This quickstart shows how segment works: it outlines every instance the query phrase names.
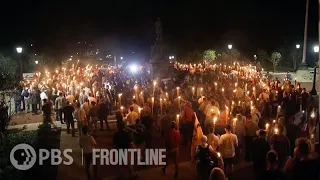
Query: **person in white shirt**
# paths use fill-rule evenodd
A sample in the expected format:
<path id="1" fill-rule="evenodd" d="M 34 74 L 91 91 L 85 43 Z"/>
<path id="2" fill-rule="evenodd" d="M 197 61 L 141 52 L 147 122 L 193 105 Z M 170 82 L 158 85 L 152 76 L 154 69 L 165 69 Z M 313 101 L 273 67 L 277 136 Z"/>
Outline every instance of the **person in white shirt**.
<path id="1" fill-rule="evenodd" d="M 48 99 L 48 97 L 43 88 L 41 93 L 40 94 L 40 98 L 43 106 L 43 101 L 44 99 Z"/>
<path id="2" fill-rule="evenodd" d="M 200 105 L 198 109 L 200 113 L 199 112 L 199 116 L 198 118 L 200 122 L 200 124 L 204 124 L 206 118 L 204 113 L 206 106 L 210 103 L 207 98 L 205 98 L 204 96 L 203 101 Z"/>
<path id="3" fill-rule="evenodd" d="M 219 110 L 218 107 L 215 106 L 215 101 L 213 100 L 212 99 L 211 103 L 206 106 L 205 113 L 206 118 L 205 119 L 205 123 L 203 124 L 207 125 L 212 124 L 213 117 L 218 115 L 219 114 Z"/>
<path id="4" fill-rule="evenodd" d="M 64 100 L 62 92 L 60 92 L 59 95 L 60 96 L 56 98 L 55 103 L 55 108 L 57 111 L 56 117 L 58 121 L 59 119 L 63 125 L 64 123 L 62 117 L 62 113 L 63 113 L 62 111 L 64 104 L 63 102 Z"/>
<path id="5" fill-rule="evenodd" d="M 80 105 L 84 104 L 86 99 L 88 98 L 86 94 L 85 95 L 85 90 L 83 90 L 79 97 L 79 99 Z"/>
<path id="6" fill-rule="evenodd" d="M 86 121 L 87 123 L 86 118 L 86 114 L 84 110 L 79 107 L 81 107 L 79 102 L 78 104 L 77 102 L 76 107 L 76 111 L 74 112 L 74 116 L 77 121 L 77 126 L 79 134 L 80 137 L 82 134 L 82 128 L 87 124 Z"/>
<path id="7" fill-rule="evenodd" d="M 94 98 L 90 92 L 88 99 L 91 105 L 92 102 L 95 102 L 97 105 L 97 99 L 95 97 Z"/>
<path id="8" fill-rule="evenodd" d="M 257 124 L 259 124 L 260 119 L 261 115 L 261 114 L 257 108 L 255 107 L 251 110 L 251 114 L 252 120 L 253 121 Z"/>
<path id="9" fill-rule="evenodd" d="M 134 99 L 132 101 L 133 105 L 132 103 L 133 109 L 133 111 L 137 113 L 139 113 L 139 106 L 137 105 L 137 101 L 138 100 Z"/>
<path id="10" fill-rule="evenodd" d="M 92 162 L 92 153 L 97 144 L 95 140 L 92 136 L 88 134 L 88 126 L 84 126 L 82 129 L 82 134 L 79 139 L 79 144 L 83 151 L 83 158 L 85 161 L 85 170 L 87 178 L 88 179 L 92 179 L 90 173 L 90 166 Z M 97 166 L 93 164 L 94 179 L 97 179 Z"/>
<path id="11" fill-rule="evenodd" d="M 204 111 L 206 107 L 209 103 L 208 99 L 204 97 L 203 100 L 203 102 L 198 104 L 200 104 L 200 105 L 198 110 L 204 113 Z"/>
<path id="12" fill-rule="evenodd" d="M 84 104 L 81 105 L 81 107 L 85 112 L 87 117 L 89 117 L 88 114 L 89 116 L 89 112 L 92 106 L 89 102 L 88 98 L 87 100 L 86 98 Z"/>
<path id="13" fill-rule="evenodd" d="M 231 129 L 232 129 L 231 125 L 228 124 L 225 129 L 226 134 L 225 134 L 220 137 L 219 144 L 219 148 L 224 161 L 225 169 L 226 174 L 229 174 L 233 172 L 233 167 L 235 155 L 236 148 L 238 145 L 238 140 L 236 135 L 231 133 Z"/>
<path id="14" fill-rule="evenodd" d="M 29 99 L 31 91 L 31 89 L 27 87 L 26 87 L 22 90 L 21 97 L 22 95 L 24 99 L 23 104 L 24 102 L 23 107 L 23 109 L 26 110 L 27 113 L 30 112 L 30 103 Z"/>
<path id="15" fill-rule="evenodd" d="M 207 136 L 208 141 L 207 139 L 207 141 L 210 146 L 211 144 L 211 148 L 212 147 L 214 151 L 217 151 L 218 145 L 219 147 L 219 137 L 214 134 L 214 129 L 215 128 L 211 127 L 209 129 L 209 134 Z"/>
<path id="16" fill-rule="evenodd" d="M 129 112 L 125 119 L 126 123 L 126 124 L 130 126 L 130 125 L 134 125 L 137 119 L 139 119 L 139 117 L 138 113 L 137 113 L 133 110 L 133 106 L 130 106 L 129 108 Z"/>

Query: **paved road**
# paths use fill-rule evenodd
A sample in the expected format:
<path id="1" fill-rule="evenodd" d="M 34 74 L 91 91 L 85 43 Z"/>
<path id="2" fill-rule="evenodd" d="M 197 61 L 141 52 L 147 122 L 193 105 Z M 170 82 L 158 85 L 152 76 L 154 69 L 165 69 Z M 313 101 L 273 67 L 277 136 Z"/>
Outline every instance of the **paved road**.
<path id="1" fill-rule="evenodd" d="M 63 131 L 61 135 L 60 149 L 63 150 L 69 148 L 73 150 L 72 156 L 74 157 L 74 162 L 71 166 L 60 165 L 58 172 L 58 180 L 80 180 L 85 179 L 85 175 L 84 170 L 82 164 L 81 154 L 81 150 L 78 144 L 78 138 L 67 134 Z M 191 180 L 196 179 L 196 170 L 195 165 L 190 163 L 190 147 L 181 146 L 180 150 L 179 163 L 180 168 L 180 173 L 178 179 L 182 179 Z M 166 175 L 162 176 L 160 169 L 160 167 L 154 166 L 139 166 L 134 168 L 140 179 L 164 180 L 173 178 L 174 171 L 174 167 L 173 165 L 169 167 Z M 115 123 L 110 123 L 112 131 L 99 131 L 93 134 L 97 142 L 97 147 L 110 149 L 113 147 L 112 138 L 115 131 Z M 235 177 L 229 177 L 229 179 L 239 180 L 246 179 L 252 179 L 252 169 L 251 164 L 241 162 L 235 169 Z M 99 179 L 116 179 L 117 171 L 118 170 L 116 166 L 108 166 L 98 166 L 98 175 Z M 153 139 L 152 148 L 164 148 L 164 140 L 160 138 L 159 133 L 153 131 Z M 63 129 L 65 128 L 65 125 L 62 125 Z"/>
<path id="2" fill-rule="evenodd" d="M 72 155 L 74 159 L 74 163 L 70 166 L 60 165 L 58 172 L 58 180 L 80 180 L 85 179 L 84 167 L 82 165 L 81 150 L 78 144 L 78 137 L 73 137 L 65 132 L 66 128 L 65 124 L 61 126 L 63 130 L 61 136 L 60 149 L 63 150 L 69 148 L 71 148 L 73 151 Z M 179 163 L 179 175 L 178 179 L 182 179 L 191 180 L 196 179 L 196 170 L 195 165 L 190 163 L 190 147 L 181 146 L 180 150 Z M 162 176 L 160 169 L 160 167 L 152 166 L 143 166 L 135 167 L 135 172 L 139 175 L 139 179 L 150 179 L 155 180 L 159 179 L 164 180 L 173 178 L 174 170 L 174 165 L 169 166 L 166 176 Z M 21 128 L 27 123 L 27 130 L 33 130 L 37 129 L 38 125 L 42 120 L 42 115 L 33 115 L 29 113 L 27 114 L 24 113 L 19 116 L 13 117 L 12 121 L 21 125 L 12 126 L 9 128 Z M 111 149 L 113 146 L 112 137 L 116 130 L 115 123 L 111 121 L 110 125 L 112 130 L 110 131 L 99 131 L 92 134 L 95 138 L 98 144 L 98 148 L 104 148 Z M 241 161 L 241 163 L 235 167 L 235 172 L 233 177 L 229 177 L 229 179 L 239 180 L 246 179 L 252 179 L 252 165 Z M 98 175 L 99 179 L 116 179 L 117 171 L 117 167 L 113 166 L 98 166 Z M 152 148 L 164 148 L 164 140 L 160 136 L 158 132 L 154 131 L 152 134 Z M 58 126 L 62 125 L 57 121 Z"/>

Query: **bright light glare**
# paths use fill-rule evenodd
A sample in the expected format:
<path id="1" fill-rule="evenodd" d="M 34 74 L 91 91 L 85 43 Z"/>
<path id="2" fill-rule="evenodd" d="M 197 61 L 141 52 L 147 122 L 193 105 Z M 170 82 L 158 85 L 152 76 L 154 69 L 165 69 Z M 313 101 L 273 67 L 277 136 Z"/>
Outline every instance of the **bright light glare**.
<path id="1" fill-rule="evenodd" d="M 134 64 L 133 64 L 129 66 L 130 70 L 132 73 L 136 73 L 138 70 L 138 66 Z"/>
<path id="2" fill-rule="evenodd" d="M 22 47 L 18 47 L 16 48 L 17 52 L 18 53 L 22 53 Z"/>
<path id="3" fill-rule="evenodd" d="M 228 46 L 228 49 L 232 49 L 232 45 L 230 43 Z"/>
<path id="4" fill-rule="evenodd" d="M 313 50 L 314 48 L 314 52 L 317 52 L 315 53 L 319 52 L 319 46 L 314 46 Z"/>

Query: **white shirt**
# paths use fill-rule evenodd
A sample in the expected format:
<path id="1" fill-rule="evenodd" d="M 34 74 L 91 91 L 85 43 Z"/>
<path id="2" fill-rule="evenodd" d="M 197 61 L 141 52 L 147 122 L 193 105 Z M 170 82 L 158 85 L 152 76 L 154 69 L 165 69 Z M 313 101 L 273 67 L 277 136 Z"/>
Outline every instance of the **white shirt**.
<path id="1" fill-rule="evenodd" d="M 211 144 L 211 146 L 214 150 L 215 152 L 216 150 L 219 145 L 219 137 L 217 136 L 213 133 L 210 134 L 208 134 L 207 137 L 207 141 L 210 146 Z"/>
<path id="2" fill-rule="evenodd" d="M 41 100 L 46 99 L 48 99 L 47 94 L 45 92 L 41 92 L 40 96 Z"/>
<path id="3" fill-rule="evenodd" d="M 127 124 L 128 125 L 132 125 L 136 124 L 136 121 L 139 117 L 138 113 L 137 113 L 133 111 L 129 113 L 126 118 Z"/>
<path id="4" fill-rule="evenodd" d="M 88 135 L 82 135 L 79 139 L 79 144 L 83 150 L 83 153 L 92 153 L 93 149 L 96 145 L 96 142 L 92 136 Z"/>
<path id="5" fill-rule="evenodd" d="M 79 97 L 79 101 L 81 105 L 85 103 L 85 99 L 87 98 L 87 95 L 83 94 L 82 93 Z"/>
<path id="6" fill-rule="evenodd" d="M 58 109 L 62 109 L 63 107 L 63 98 L 59 96 L 59 97 L 56 98 L 55 103 L 55 108 Z"/>
<path id="7" fill-rule="evenodd" d="M 86 114 L 84 110 L 82 109 L 78 109 L 74 112 L 74 116 L 77 121 L 82 121 L 86 120 Z"/>
<path id="8" fill-rule="evenodd" d="M 139 113 L 139 106 L 136 104 L 131 105 L 133 106 L 133 111 L 137 113 Z"/>
<path id="9" fill-rule="evenodd" d="M 82 104 L 81 108 L 85 111 L 86 114 L 89 114 L 89 112 L 92 106 L 91 104 L 84 102 L 86 103 Z"/>
<path id="10" fill-rule="evenodd" d="M 225 134 L 220 137 L 219 146 L 219 148 L 223 158 L 231 158 L 235 156 L 235 146 L 239 145 L 238 144 L 238 140 L 236 135 L 231 133 L 229 134 Z"/>

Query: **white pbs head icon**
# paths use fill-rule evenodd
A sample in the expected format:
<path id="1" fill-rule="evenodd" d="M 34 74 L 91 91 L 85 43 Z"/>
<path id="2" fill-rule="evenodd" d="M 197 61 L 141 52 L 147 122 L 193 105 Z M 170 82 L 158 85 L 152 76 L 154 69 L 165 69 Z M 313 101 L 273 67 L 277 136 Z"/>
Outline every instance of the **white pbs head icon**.
<path id="1" fill-rule="evenodd" d="M 33 147 L 27 144 L 18 144 L 11 150 L 10 155 L 10 159 L 11 163 L 16 169 L 21 170 L 27 170 L 31 168 L 36 162 L 37 156 L 36 158 L 36 153 Z"/>

